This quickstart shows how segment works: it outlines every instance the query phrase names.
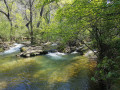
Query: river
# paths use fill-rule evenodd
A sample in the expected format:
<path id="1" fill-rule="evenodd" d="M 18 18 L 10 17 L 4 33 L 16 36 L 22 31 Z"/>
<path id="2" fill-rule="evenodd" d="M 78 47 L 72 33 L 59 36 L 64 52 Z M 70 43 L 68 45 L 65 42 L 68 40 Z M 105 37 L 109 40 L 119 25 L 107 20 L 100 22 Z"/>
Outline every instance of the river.
<path id="1" fill-rule="evenodd" d="M 78 54 L 77 53 L 67 54 L 57 52 L 55 53 L 49 53 L 46 55 L 39 56 L 28 58 L 15 57 L 18 52 L 17 53 L 19 47 L 15 46 L 17 47 L 16 49 L 12 48 L 7 54 L 5 53 L 4 55 L 3 52 L 0 56 L 0 90 L 99 90 L 98 86 L 94 83 L 91 80 L 91 76 L 93 71 L 94 73 L 94 69 L 96 65 L 96 61 L 89 61 L 87 57 L 81 56 Z M 9 52 L 13 50 L 15 51 L 11 53 Z"/>

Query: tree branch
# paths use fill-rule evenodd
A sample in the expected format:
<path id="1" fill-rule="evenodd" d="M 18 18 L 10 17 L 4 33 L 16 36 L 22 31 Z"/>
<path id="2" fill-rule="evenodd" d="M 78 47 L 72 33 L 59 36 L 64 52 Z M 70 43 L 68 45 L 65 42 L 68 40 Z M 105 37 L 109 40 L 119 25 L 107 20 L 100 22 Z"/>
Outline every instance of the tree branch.
<path id="1" fill-rule="evenodd" d="M 93 50 L 93 53 L 97 56 L 98 56 L 97 52 L 96 52 L 91 48 L 83 41 L 82 41 L 84 45 L 88 47 L 92 52 Z"/>
<path id="2" fill-rule="evenodd" d="M 8 17 L 8 14 L 1 10 L 0 11 L 2 13 L 7 17 Z"/>
<path id="3" fill-rule="evenodd" d="M 9 8 L 7 3 L 6 0 L 4 0 L 4 2 L 6 6 L 8 13 L 9 16 Z"/>
<path id="4" fill-rule="evenodd" d="M 32 6 L 33 4 L 35 0 L 33 0 L 32 2 Z"/>

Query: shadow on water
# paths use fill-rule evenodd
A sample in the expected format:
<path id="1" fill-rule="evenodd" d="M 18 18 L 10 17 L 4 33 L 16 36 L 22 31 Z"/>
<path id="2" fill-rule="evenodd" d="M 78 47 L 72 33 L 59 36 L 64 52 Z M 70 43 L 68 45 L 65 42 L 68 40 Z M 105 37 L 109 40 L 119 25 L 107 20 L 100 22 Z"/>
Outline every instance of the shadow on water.
<path id="1" fill-rule="evenodd" d="M 13 56 L 15 55 L 10 55 L 8 56 L 0 57 L 1 61 L 0 62 L 0 90 L 96 90 L 95 87 L 93 88 L 94 85 L 91 86 L 92 83 L 90 79 L 90 69 L 93 70 L 93 69 L 95 66 L 96 65 L 91 65 L 91 63 L 89 63 L 87 58 L 78 56 L 76 55 L 69 55 L 59 56 L 65 58 L 63 59 L 57 59 L 59 60 L 54 59 L 49 56 L 40 56 L 29 58 L 18 58 Z"/>

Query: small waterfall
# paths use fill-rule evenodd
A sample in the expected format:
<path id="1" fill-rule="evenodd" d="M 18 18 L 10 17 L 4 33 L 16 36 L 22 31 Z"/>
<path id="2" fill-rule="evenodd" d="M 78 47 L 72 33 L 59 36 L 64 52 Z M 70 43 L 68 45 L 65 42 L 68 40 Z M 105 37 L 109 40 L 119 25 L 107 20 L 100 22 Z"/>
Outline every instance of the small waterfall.
<path id="1" fill-rule="evenodd" d="M 58 52 L 53 53 L 50 52 L 46 55 L 49 57 L 56 60 L 61 60 L 62 59 L 63 61 L 64 57 L 63 56 L 67 54 Z"/>
<path id="2" fill-rule="evenodd" d="M 1 55 L 6 54 L 10 54 L 21 50 L 19 49 L 24 46 L 23 44 L 19 44 L 15 43 L 12 48 L 11 46 L 10 49 L 5 51 L 1 53 L 0 54 Z"/>
<path id="3" fill-rule="evenodd" d="M 70 54 L 77 54 L 79 52 L 75 51 Z"/>

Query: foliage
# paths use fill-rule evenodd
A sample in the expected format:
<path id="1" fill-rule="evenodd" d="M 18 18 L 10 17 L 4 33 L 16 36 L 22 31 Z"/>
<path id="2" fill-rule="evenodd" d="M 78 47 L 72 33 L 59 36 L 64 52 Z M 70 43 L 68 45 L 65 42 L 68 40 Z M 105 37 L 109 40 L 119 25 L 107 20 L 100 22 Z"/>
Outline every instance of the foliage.
<path id="1" fill-rule="evenodd" d="M 10 32 L 9 29 L 10 31 L 10 26 L 8 22 L 7 23 L 4 19 L 0 21 L 0 38 L 2 41 L 6 41 L 9 40 L 9 36 Z M 7 26 L 7 27 L 6 28 L 6 26 Z"/>
<path id="2" fill-rule="evenodd" d="M 113 83 L 117 83 L 115 82 L 119 79 L 117 78 L 120 78 L 120 71 L 119 70 L 120 66 L 118 65 L 120 65 L 119 61 L 120 57 L 119 56 L 114 59 L 109 59 L 108 57 L 104 57 L 103 61 L 97 65 L 97 69 L 98 68 L 95 73 L 94 77 L 93 77 L 90 79 L 96 82 L 98 82 L 102 80 L 104 81 L 106 85 L 106 90 L 108 88 L 109 90 L 110 86 L 112 86 Z"/>
<path id="3" fill-rule="evenodd" d="M 106 1 L 102 0 L 99 1 L 93 0 L 91 2 L 87 2 L 87 0 L 76 0 L 73 4 L 69 4 L 59 9 L 57 14 L 57 18 L 59 22 L 59 26 L 57 27 L 62 31 L 58 34 L 63 33 L 63 37 L 62 38 L 66 43 L 70 41 L 71 38 L 73 40 L 71 41 L 78 40 L 76 39 L 87 41 L 87 38 L 91 38 L 89 39 L 92 43 L 92 48 L 97 50 L 99 52 L 97 53 L 98 59 L 98 74 L 95 75 L 98 77 L 97 80 L 98 81 L 100 80 L 107 81 L 108 84 L 111 84 L 113 80 L 119 76 L 120 75 L 117 75 L 115 70 L 119 70 L 118 68 L 119 64 L 117 60 L 116 62 L 116 57 L 119 56 L 119 50 L 120 48 L 119 41 L 120 43 L 119 39 L 115 40 L 115 38 L 119 37 L 120 34 L 119 29 L 119 18 L 120 16 L 118 12 L 120 10 L 119 5 L 120 4 L 116 4 L 120 1 L 113 1 L 114 3 L 107 4 Z M 64 33 L 66 33 L 65 35 L 64 37 Z M 111 79 L 109 78 L 114 78 L 114 79 Z M 95 80 L 94 78 L 91 79 Z M 65 38 L 66 36 L 67 38 L 67 39 Z M 81 37 L 78 36 L 80 35 Z M 85 37 L 86 36 L 88 37 Z M 116 75 L 118 76 L 115 76 Z"/>

